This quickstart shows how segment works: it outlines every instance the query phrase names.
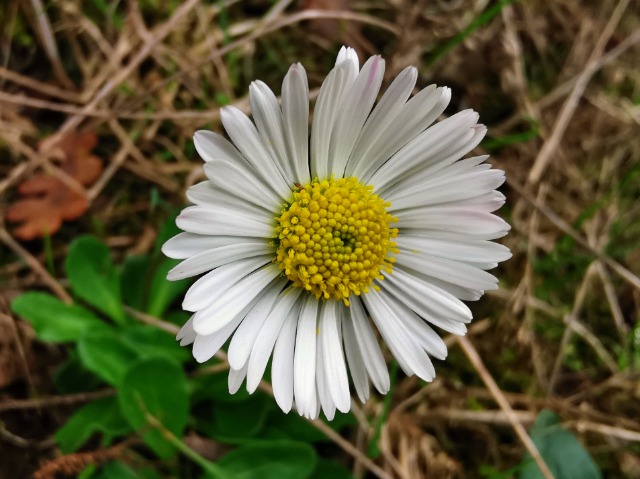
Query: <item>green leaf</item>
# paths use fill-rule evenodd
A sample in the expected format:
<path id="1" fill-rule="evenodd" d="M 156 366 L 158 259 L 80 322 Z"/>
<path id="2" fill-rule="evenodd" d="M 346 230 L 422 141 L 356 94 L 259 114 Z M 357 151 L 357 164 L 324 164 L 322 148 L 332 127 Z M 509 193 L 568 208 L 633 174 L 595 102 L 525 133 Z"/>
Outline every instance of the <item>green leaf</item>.
<path id="1" fill-rule="evenodd" d="M 190 279 L 185 279 L 177 281 L 170 281 L 166 279 L 167 273 L 181 261 L 170 259 L 164 259 L 154 271 L 152 280 L 147 309 L 148 313 L 153 316 L 162 316 L 170 305 L 180 296 L 185 292 L 190 283 Z"/>
<path id="2" fill-rule="evenodd" d="M 124 303 L 136 309 L 141 311 L 145 309 L 145 291 L 148 284 L 147 277 L 147 273 L 150 263 L 150 259 L 148 255 L 133 255 L 126 258 L 123 265 L 120 281 L 120 286 L 122 298 Z"/>
<path id="3" fill-rule="evenodd" d="M 152 469 L 148 467 L 140 469 L 137 472 L 140 478 L 141 479 L 163 479 L 163 476 L 162 476 L 157 472 L 153 469 Z"/>
<path id="4" fill-rule="evenodd" d="M 314 448 L 308 444 L 294 441 L 280 440 L 279 441 L 255 442 L 239 447 L 218 460 L 217 465 L 230 477 L 237 479 L 308 479 L 316 466 L 317 458 Z"/>
<path id="5" fill-rule="evenodd" d="M 56 432 L 55 437 L 63 453 L 67 454 L 75 451 L 80 447 L 95 433 L 103 433 L 103 444 L 109 444 L 113 438 L 127 433 L 132 429 L 123 417 L 116 397 L 107 398 L 99 399 L 87 404 L 74 413 L 62 427 Z"/>
<path id="6" fill-rule="evenodd" d="M 91 333 L 82 337 L 78 343 L 78 351 L 80 360 L 85 367 L 113 386 L 119 386 L 126 372 L 130 365 L 138 356 L 135 349 L 125 344 L 119 336 L 113 331 L 108 332 Z"/>
<path id="7" fill-rule="evenodd" d="M 118 274 L 110 258 L 110 252 L 106 245 L 96 238 L 91 236 L 84 236 L 77 239 L 70 245 L 69 252 L 65 264 L 66 271 L 73 290 L 76 295 L 102 312 L 119 324 L 124 324 L 125 316 L 122 304 Z"/>
<path id="8" fill-rule="evenodd" d="M 180 326 L 180 327 L 186 323 L 192 314 L 193 313 L 180 310 L 176 310 L 174 311 L 170 311 L 163 315 L 163 318 L 167 321 Z"/>
<path id="9" fill-rule="evenodd" d="M 212 400 L 215 402 L 232 403 L 242 402 L 248 400 L 250 396 L 246 389 L 242 388 L 235 394 L 230 394 L 228 387 L 228 371 L 221 371 L 221 372 L 199 376 L 193 379 L 192 383 L 194 387 L 192 398 L 194 403 Z"/>
<path id="10" fill-rule="evenodd" d="M 12 311 L 30 322 L 34 329 L 38 338 L 44 341 L 55 342 L 62 342 L 77 341 L 86 331 L 105 329 L 109 327 L 92 313 L 81 306 L 65 304 L 53 296 L 38 292 L 28 292 L 14 299 L 11 305 Z"/>
<path id="11" fill-rule="evenodd" d="M 140 324 L 133 324 L 122 333 L 122 341 L 136 351 L 140 357 L 150 357 L 157 356 L 170 358 L 182 363 L 186 362 L 191 356 L 190 350 L 179 346 L 174 337 L 166 332 L 151 326 Z"/>
<path id="12" fill-rule="evenodd" d="M 141 479 L 141 476 L 124 464 L 117 461 L 112 461 L 107 463 L 95 473 L 91 477 L 91 479 Z"/>
<path id="13" fill-rule="evenodd" d="M 309 479 L 354 479 L 354 477 L 349 469 L 337 462 L 325 459 L 320 459 L 317 464 L 317 465 Z"/>
<path id="14" fill-rule="evenodd" d="M 136 470 L 131 469 L 128 465 L 118 461 L 109 461 L 98 470 L 92 473 L 87 479 L 162 479 L 162 476 L 152 469 L 148 468 L 149 467 Z"/>
<path id="15" fill-rule="evenodd" d="M 94 478 L 94 474 L 96 474 L 98 470 L 97 466 L 94 464 L 89 464 L 89 465 L 85 467 L 85 468 L 77 477 L 77 479 L 90 479 Z"/>
<path id="16" fill-rule="evenodd" d="M 167 458 L 173 454 L 174 448 L 159 430 L 152 428 L 149 424 L 147 415 L 151 415 L 161 423 L 165 428 L 176 436 L 181 437 L 187 424 L 189 409 L 188 386 L 186 377 L 181 367 L 174 361 L 164 358 L 155 357 L 136 361 L 129 369 L 124 377 L 118 396 L 122 412 L 133 428 L 144 434 L 143 438 L 149 447 L 161 458 Z"/>
<path id="17" fill-rule="evenodd" d="M 327 442 L 331 440 L 326 435 L 316 428 L 303 418 L 295 414 L 285 414 L 275 407 L 269 417 L 267 423 L 269 433 L 274 430 L 276 430 L 292 439 L 308 442 Z M 345 414 L 337 411 L 334 419 L 326 424 L 337 432 L 347 426 L 355 423 L 355 418 L 351 413 Z"/>
<path id="18" fill-rule="evenodd" d="M 273 401 L 262 394 L 257 394 L 251 396 L 247 401 L 236 403 L 228 403 L 214 402 L 213 407 L 213 421 L 211 426 L 208 431 L 208 434 L 222 442 L 236 444 L 244 442 L 256 436 L 263 427 L 269 410 Z"/>
<path id="19" fill-rule="evenodd" d="M 563 428 L 560 423 L 560 417 L 548 410 L 543 410 L 539 414 L 531 431 L 531 437 L 541 455 L 556 479 L 602 479 L 601 473 L 591 457 L 573 434 Z M 523 462 L 524 466 L 519 475 L 519 479 L 539 479 L 544 477 L 531 457 L 526 457 Z"/>
<path id="20" fill-rule="evenodd" d="M 78 357 L 77 349 L 71 349 L 68 353 L 68 358 L 55 372 L 53 379 L 57 392 L 64 394 L 92 391 L 98 388 L 103 383 L 95 374 L 83 366 Z"/>

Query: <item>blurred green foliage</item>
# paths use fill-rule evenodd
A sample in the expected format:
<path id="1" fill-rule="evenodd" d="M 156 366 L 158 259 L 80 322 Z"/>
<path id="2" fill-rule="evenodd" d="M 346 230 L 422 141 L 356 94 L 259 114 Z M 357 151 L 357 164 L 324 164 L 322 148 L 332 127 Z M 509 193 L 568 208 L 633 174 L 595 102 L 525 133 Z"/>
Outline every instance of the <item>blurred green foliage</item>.
<path id="1" fill-rule="evenodd" d="M 54 381 L 60 393 L 100 391 L 107 385 L 116 389 L 115 395 L 95 399 L 76 410 L 54 436 L 60 449 L 65 454 L 75 452 L 98 439 L 103 448 L 136 433 L 155 457 L 162 460 L 162 474 L 146 459 L 134 465 L 113 461 L 99 467 L 91 466 L 80 475 L 84 479 L 156 479 L 164 476 L 164 472 L 182 477 L 180 462 L 173 460 L 178 453 L 184 453 L 199 466 L 199 472 L 189 476 L 205 479 L 297 479 L 333 477 L 339 479 L 352 477 L 350 472 L 340 464 L 319 458 L 313 443 L 329 441 L 325 435 L 295 414 L 284 415 L 266 394 L 259 392 L 250 396 L 243 390 L 232 396 L 228 391 L 226 371 L 214 373 L 201 372 L 187 349 L 181 348 L 169 334 L 155 327 L 137 321 L 126 311 L 131 309 L 155 316 L 169 318 L 172 306 L 189 285 L 189 281 L 168 282 L 165 275 L 177 262 L 161 255 L 160 246 L 177 232 L 173 216 L 161 230 L 151 254 L 127 257 L 120 268 L 112 263 L 108 247 L 95 236 L 81 236 L 71 243 L 64 267 L 76 300 L 69 305 L 46 293 L 28 292 L 16 298 L 11 305 L 13 312 L 30 322 L 41 341 L 68 344 L 68 360 L 58 368 Z M 181 442 L 188 428 L 234 448 L 214 463 L 200 456 Z M 337 430 L 356 422 L 351 414 L 339 414 L 330 425 Z"/>

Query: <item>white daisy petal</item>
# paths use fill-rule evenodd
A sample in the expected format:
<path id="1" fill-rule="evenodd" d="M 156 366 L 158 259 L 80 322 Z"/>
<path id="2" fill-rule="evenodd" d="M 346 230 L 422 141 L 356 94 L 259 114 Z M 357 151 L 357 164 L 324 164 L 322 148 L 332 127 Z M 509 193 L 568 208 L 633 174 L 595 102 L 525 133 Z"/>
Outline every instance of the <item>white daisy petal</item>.
<path id="1" fill-rule="evenodd" d="M 390 288 L 395 287 L 396 291 L 400 291 L 408 298 L 412 298 L 412 303 L 408 306 L 422 316 L 430 316 L 440 318 L 447 318 L 466 323 L 472 319 L 472 314 L 468 307 L 453 295 L 405 270 L 403 267 L 394 268 L 393 273 L 385 275 L 385 288 Z"/>
<path id="2" fill-rule="evenodd" d="M 289 186 L 283 177 L 278 166 L 268 151 L 266 151 L 264 145 L 256 128 L 246 115 L 236 108 L 231 106 L 228 106 L 221 109 L 220 113 L 222 122 L 226 131 L 234 143 L 256 170 L 262 173 L 270 182 L 271 187 L 283 198 L 288 197 Z"/>
<path id="3" fill-rule="evenodd" d="M 330 170 L 330 160 L 329 153 L 331 149 L 331 141 L 337 115 L 341 104 L 344 91 L 349 87 L 355 78 L 355 72 L 351 61 L 343 61 L 333 69 L 321 86 L 316 102 L 311 133 L 310 153 L 311 157 L 311 173 L 313 177 L 325 178 L 329 176 Z"/>
<path id="4" fill-rule="evenodd" d="M 248 368 L 248 361 L 242 368 L 236 369 L 230 368 L 229 372 L 228 381 L 228 388 L 230 394 L 235 394 L 240 388 L 246 377 Z"/>
<path id="5" fill-rule="evenodd" d="M 449 103 L 451 93 L 449 88 L 431 85 L 412 97 L 393 118 L 388 118 L 380 135 L 362 140 L 372 143 L 366 160 L 361 162 L 359 168 L 354 170 L 354 174 L 365 181 L 369 181 L 372 175 L 394 154 L 421 133 L 439 117 Z"/>
<path id="6" fill-rule="evenodd" d="M 469 265 L 463 262 L 425 254 L 400 254 L 396 256 L 396 264 L 409 268 L 416 269 L 422 271 L 428 271 L 430 276 L 471 289 L 492 290 L 497 288 L 497 279 L 490 274 L 482 270 Z"/>
<path id="7" fill-rule="evenodd" d="M 423 319 L 443 330 L 456 335 L 465 335 L 467 331 L 465 322 L 469 322 L 470 319 L 463 320 L 458 318 L 453 318 L 442 316 L 435 314 L 429 309 L 429 305 L 424 303 L 424 299 L 410 295 L 407 291 L 390 282 L 385 285 L 385 290 L 395 298 L 398 302 L 406 305 Z M 448 292 L 443 288 L 439 289 Z"/>
<path id="8" fill-rule="evenodd" d="M 400 318 L 396 301 L 387 302 L 376 290 L 371 290 L 364 298 L 364 302 L 376 325 L 402 369 L 408 374 L 414 374 L 426 381 L 431 381 L 435 376 L 433 365 L 425 351 L 414 338 L 411 332 Z"/>
<path id="9" fill-rule="evenodd" d="M 351 405 L 349 375 L 360 400 L 367 401 L 371 391 L 369 381 L 383 394 L 390 390 L 390 379 L 377 331 L 405 373 L 430 381 L 437 374 L 429 356 L 444 360 L 448 348 L 433 326 L 462 336 L 473 315 L 463 301 L 475 301 L 499 283 L 488 271 L 511 256 L 509 249 L 491 241 L 508 233 L 510 226 L 493 213 L 505 203 L 505 196 L 495 190 L 505 181 L 504 172 L 492 168 L 485 155 L 463 159 L 483 138 L 487 129 L 471 109 L 434 124 L 450 101 L 451 89 L 431 85 L 411 97 L 419 73 L 411 66 L 402 71 L 376 103 L 384 72 L 384 62 L 378 55 L 367 60 L 361 70 L 355 49 L 343 47 L 319 92 L 309 133 L 309 87 L 305 70 L 300 64 L 292 65 L 282 83 L 282 104 L 264 82 L 257 80 L 250 85 L 249 99 L 254 123 L 234 106 L 221 109 L 221 120 L 232 142 L 213 132 L 199 131 L 194 135 L 195 148 L 205 162 L 206 180 L 187 189 L 187 197 L 195 206 L 185 208 L 175 222 L 184 231 L 163 245 L 165 255 L 183 261 L 170 271 L 167 278 L 175 280 L 203 274 L 186 293 L 182 307 L 194 313 L 176 336 L 181 345 L 191 344 L 195 360 L 207 361 L 228 341 L 229 393 L 236 393 L 245 379 L 248 392 L 255 392 L 273 353 L 271 375 L 275 400 L 284 413 L 294 408 L 303 417 L 316 420 L 322 412 L 331 421 L 337 410 L 348 412 Z"/>
<path id="10" fill-rule="evenodd" d="M 194 143 L 196 150 L 200 156 L 205 162 L 220 161 L 226 161 L 234 163 L 242 164 L 246 163 L 246 159 L 242 155 L 231 143 L 222 136 L 214 132 L 203 130 L 195 131 L 194 138 Z"/>
<path id="11" fill-rule="evenodd" d="M 500 238 L 506 235 L 510 229 L 510 225 L 504 222 L 493 227 L 488 228 L 483 231 L 471 230 L 461 230 L 455 231 L 440 229 L 418 228 L 409 228 L 405 227 L 403 230 L 406 234 L 413 235 L 429 236 L 435 238 L 457 240 L 492 240 Z M 436 226 L 442 226 L 442 224 Z"/>
<path id="12" fill-rule="evenodd" d="M 198 206 L 208 208 L 212 205 L 220 205 L 235 210 L 241 209 L 255 215 L 264 215 L 264 208 L 244 198 L 241 198 L 226 191 L 221 190 L 214 187 L 211 181 L 207 180 L 194 185 L 187 190 L 186 195 L 188 200 Z"/>
<path id="13" fill-rule="evenodd" d="M 352 176 L 362 161 L 370 162 L 370 153 L 377 150 L 378 144 L 377 139 L 384 134 L 384 129 L 390 125 L 397 114 L 405 104 L 415 85 L 418 74 L 417 69 L 411 66 L 406 68 L 395 78 L 373 110 L 367 120 L 359 135 L 346 167 L 346 174 Z"/>
<path id="14" fill-rule="evenodd" d="M 255 171 L 248 165 L 227 162 L 213 161 L 205 165 L 204 170 L 212 186 L 237 198 L 243 192 L 248 190 L 252 192 L 251 197 L 251 201 L 256 205 L 260 206 L 270 212 L 275 213 L 278 211 L 284 198 L 279 197 L 270 187 L 267 180 L 261 177 L 260 173 Z M 235 202 L 239 201 L 235 198 Z"/>
<path id="15" fill-rule="evenodd" d="M 319 404 L 315 407 L 320 407 L 329 421 L 335 417 L 336 406 L 333 400 L 329 387 L 330 380 L 327 376 L 326 372 L 326 368 L 322 342 L 323 335 L 318 335 L 316 351 L 317 355 L 316 360 L 316 384 Z"/>
<path id="16" fill-rule="evenodd" d="M 295 179 L 291 162 L 288 155 L 284 135 L 284 129 L 282 113 L 277 99 L 275 95 L 267 85 L 260 81 L 253 81 L 249 88 L 251 109 L 261 138 L 264 146 L 275 160 L 279 170 L 285 180 L 289 185 L 293 183 Z"/>
<path id="17" fill-rule="evenodd" d="M 385 394 L 390 390 L 390 379 L 386 363 L 383 356 L 370 324 L 360 298 L 354 298 L 350 305 L 351 315 L 351 319 L 358 345 L 363 358 L 365 367 L 372 382 L 376 388 L 380 393 Z"/>
<path id="18" fill-rule="evenodd" d="M 480 290 L 465 288 L 455 284 L 449 283 L 427 275 L 423 273 L 416 273 L 414 270 L 413 274 L 419 278 L 435 286 L 461 300 L 466 301 L 476 301 L 481 298 L 485 291 Z M 463 331 L 467 331 L 465 327 Z"/>
<path id="19" fill-rule="evenodd" d="M 298 320 L 296 316 L 289 315 L 286 319 L 276 341 L 273 354 L 273 360 L 271 373 L 274 396 L 277 403 L 284 412 L 288 413 L 291 409 L 293 403 L 294 389 L 293 379 L 294 369 L 294 350 L 296 338 L 296 331 Z"/>
<path id="20" fill-rule="evenodd" d="M 485 170 L 477 167 L 472 170 L 456 174 L 452 172 L 446 179 L 441 177 L 445 175 L 434 174 L 431 178 L 422 177 L 422 173 L 414 175 L 423 181 L 414 181 L 414 177 L 402 183 L 402 187 L 389 192 L 385 196 L 392 203 L 394 211 L 406 208 L 425 206 L 437 204 L 447 204 L 467 200 L 472 200 L 465 203 L 480 206 L 485 204 L 484 200 L 486 195 L 497 193 L 493 191 L 505 181 L 504 173 L 499 170 Z M 487 211 L 493 211 L 502 206 L 503 196 L 491 196 L 495 199 L 491 204 L 487 204 Z M 449 168 L 442 171 L 443 174 L 455 168 Z"/>
<path id="21" fill-rule="evenodd" d="M 454 178 L 460 178 L 461 176 L 472 172 L 483 171 L 491 169 L 491 165 L 483 162 L 487 160 L 489 155 L 481 155 L 457 161 L 451 164 L 441 164 L 430 162 L 425 165 L 423 169 L 403 180 L 394 184 L 392 189 L 393 193 L 385 192 L 385 197 L 394 194 L 401 198 L 405 193 L 406 189 L 412 189 L 424 185 L 424 183 L 431 187 L 438 187 L 441 181 L 445 181 Z M 421 179 L 415 180 L 416 176 Z"/>
<path id="22" fill-rule="evenodd" d="M 173 280 L 178 280 L 194 276 L 205 272 L 226 264 L 231 263 L 246 258 L 271 254 L 275 251 L 274 246 L 270 245 L 265 241 L 247 241 L 208 250 L 186 259 L 169 271 L 166 279 Z M 252 237 L 248 240 L 254 240 Z"/>
<path id="23" fill-rule="evenodd" d="M 193 329 L 193 324 L 192 326 L 193 318 L 193 314 L 183 326 L 177 334 L 176 338 L 179 342 L 180 346 L 185 346 L 193 343 L 197 335 Z"/>
<path id="24" fill-rule="evenodd" d="M 378 293 L 388 305 L 393 305 L 392 309 L 399 312 L 406 326 L 415 339 L 429 355 L 441 359 L 445 359 L 447 355 L 447 349 L 446 345 L 440 336 L 422 319 L 417 315 L 401 301 L 382 290 Z"/>
<path id="25" fill-rule="evenodd" d="M 353 72 L 352 75 L 354 76 L 358 73 L 359 69 L 359 60 L 356 52 L 354 48 L 343 46 L 338 53 L 335 65 L 337 66 L 344 62 L 349 62 Z"/>
<path id="26" fill-rule="evenodd" d="M 247 305 L 244 310 L 240 312 L 220 329 L 213 333 L 204 335 L 198 334 L 195 339 L 192 351 L 194 358 L 201 363 L 211 359 L 222 347 L 242 320 L 247 311 L 250 309 L 251 305 Z"/>
<path id="27" fill-rule="evenodd" d="M 257 337 L 250 355 L 247 377 L 247 389 L 250 393 L 254 392 L 263 376 L 267 363 L 283 325 L 286 321 L 290 321 L 297 316 L 302 303 L 298 301 L 301 291 L 299 288 L 295 288 L 289 287 L 280 294 L 273 308 L 263 324 Z"/>
<path id="28" fill-rule="evenodd" d="M 344 341 L 344 347 L 350 374 L 360 401 L 364 403 L 369 397 L 370 392 L 369 387 L 368 377 L 363 358 L 361 354 L 359 345 L 357 341 L 352 321 L 347 316 L 346 321 L 343 314 L 342 326 L 342 330 Z"/>
<path id="29" fill-rule="evenodd" d="M 482 128 L 478 130 L 476 124 L 479 115 L 472 110 L 465 110 L 430 127 L 407 144 L 389 161 L 380 167 L 367 182 L 375 186 L 376 190 L 382 192 L 388 185 L 392 185 L 405 176 L 410 176 L 415 167 L 423 168 L 433 164 L 447 164 L 459 159 L 461 155 L 456 155 L 456 151 L 460 149 L 473 148 L 475 141 L 479 142 L 486 129 Z"/>
<path id="30" fill-rule="evenodd" d="M 394 214 L 398 219 L 398 227 L 404 230 L 426 228 L 451 232 L 469 234 L 475 237 L 479 235 L 486 236 L 497 235 L 510 229 L 509 225 L 500 218 L 492 214 L 482 211 L 475 211 L 464 207 L 446 206 L 430 206 L 421 208 L 416 208 L 394 212 Z"/>
<path id="31" fill-rule="evenodd" d="M 232 245 L 238 242 L 246 242 L 250 241 L 263 242 L 262 239 L 248 238 L 241 236 L 227 237 L 229 236 L 217 236 L 201 235 L 189 233 L 181 233 L 168 240 L 162 247 L 162 251 L 166 256 L 176 259 L 186 259 L 212 249 Z"/>
<path id="32" fill-rule="evenodd" d="M 337 176 L 343 176 L 346 164 L 355 143 L 377 97 L 382 81 L 384 73 L 384 60 L 376 55 L 368 60 L 349 89 L 344 93 L 344 100 L 335 122 L 329 153 L 329 172 Z"/>
<path id="33" fill-rule="evenodd" d="M 196 312 L 193 323 L 194 329 L 198 334 L 211 334 L 217 331 L 234 318 L 250 304 L 257 301 L 264 292 L 266 287 L 277 278 L 278 272 L 277 266 L 270 264 L 249 274 L 227 289 L 223 295 L 219 296 L 204 308 Z"/>
<path id="34" fill-rule="evenodd" d="M 324 370 L 327 377 L 328 388 L 333 401 L 337 409 L 343 412 L 348 412 L 350 408 L 350 404 L 349 385 L 344 356 L 342 348 L 341 325 L 341 318 L 338 313 L 338 303 L 334 301 L 323 303 L 319 325 L 319 334 L 322 338 L 322 345 L 323 349 L 322 353 L 324 360 Z"/>
<path id="35" fill-rule="evenodd" d="M 411 208 L 430 207 L 437 206 L 451 210 L 451 209 L 475 211 L 479 211 L 485 213 L 492 213 L 501 207 L 505 201 L 505 196 L 495 190 L 490 192 L 469 198 L 443 202 L 435 195 L 425 192 L 424 196 L 426 201 L 423 205 L 419 206 L 415 204 L 415 200 L 408 199 L 412 206 L 404 209 L 409 211 Z M 461 191 L 452 193 L 461 198 L 478 192 L 472 191 L 465 193 Z M 401 208 L 396 209 L 392 207 L 388 209 L 394 213 L 401 212 Z M 442 198 L 446 200 L 449 195 L 443 193 Z M 395 203 L 400 205 L 403 199 Z M 431 199 L 425 198 L 431 195 Z M 415 196 L 423 196 L 421 194 Z"/>
<path id="36" fill-rule="evenodd" d="M 320 401 L 319 396 L 316 389 L 316 392 L 312 399 L 311 407 L 309 410 L 308 414 L 304 415 L 309 419 L 314 420 L 318 419 L 321 409 L 321 405 Z M 327 419 L 332 420 L 328 417 L 327 415 Z"/>
<path id="37" fill-rule="evenodd" d="M 228 360 L 231 368 L 240 369 L 247 363 L 257 337 L 262 327 L 286 283 L 286 279 L 282 278 L 273 283 L 248 314 L 238 328 L 233 337 L 228 349 Z"/>
<path id="38" fill-rule="evenodd" d="M 237 282 L 270 261 L 270 256 L 247 258 L 216 268 L 195 282 L 189 289 L 186 294 L 182 305 L 184 310 L 191 311 L 196 311 L 205 308 Z"/>
<path id="39" fill-rule="evenodd" d="M 497 262 L 489 263 L 469 262 L 465 262 L 470 266 L 483 270 L 490 270 L 495 268 L 499 265 L 498 264 Z"/>
<path id="40" fill-rule="evenodd" d="M 316 352 L 317 320 L 319 304 L 315 297 L 309 295 L 301 311 L 298 322 L 297 333 L 295 344 L 294 365 L 294 391 L 297 411 L 302 415 L 311 414 L 311 411 L 315 409 L 314 402 L 316 399 Z"/>
<path id="41" fill-rule="evenodd" d="M 302 183 L 306 183 L 311 180 L 308 160 L 309 138 L 309 91 L 306 72 L 300 63 L 292 65 L 283 82 L 282 89 L 282 107 L 285 137 L 296 181 Z"/>
<path id="42" fill-rule="evenodd" d="M 216 208 L 194 206 L 185 208 L 176 219 L 177 226 L 186 232 L 207 235 L 242 236 L 250 236 L 267 238 L 273 235 L 272 219 L 267 215 L 260 217 L 252 211 L 241 206 L 233 207 L 221 204 Z"/>
<path id="43" fill-rule="evenodd" d="M 488 241 L 460 241 L 446 240 L 414 235 L 405 235 L 401 234 L 395 241 L 397 245 L 406 255 L 417 254 L 428 254 L 448 259 L 467 262 L 490 261 L 500 262 L 511 258 L 512 254 L 508 248 L 500 244 Z"/>

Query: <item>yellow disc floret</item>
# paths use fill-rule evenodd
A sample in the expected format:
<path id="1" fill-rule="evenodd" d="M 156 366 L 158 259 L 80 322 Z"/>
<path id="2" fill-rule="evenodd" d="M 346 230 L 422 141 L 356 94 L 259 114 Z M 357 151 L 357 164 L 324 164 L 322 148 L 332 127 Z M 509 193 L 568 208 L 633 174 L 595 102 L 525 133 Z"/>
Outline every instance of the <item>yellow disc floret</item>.
<path id="1" fill-rule="evenodd" d="M 314 180 L 304 185 L 296 185 L 290 202 L 277 219 L 276 233 L 277 255 L 276 259 L 280 267 L 295 286 L 303 288 L 319 298 L 341 300 L 349 306 L 349 295 L 366 293 L 375 278 L 382 279 L 381 271 L 391 272 L 393 260 L 388 253 L 398 253 L 393 239 L 397 237 L 398 229 L 390 227 L 390 223 L 398 221 L 385 210 L 391 205 L 374 193 L 372 186 L 365 186 L 353 177 L 336 179 Z"/>

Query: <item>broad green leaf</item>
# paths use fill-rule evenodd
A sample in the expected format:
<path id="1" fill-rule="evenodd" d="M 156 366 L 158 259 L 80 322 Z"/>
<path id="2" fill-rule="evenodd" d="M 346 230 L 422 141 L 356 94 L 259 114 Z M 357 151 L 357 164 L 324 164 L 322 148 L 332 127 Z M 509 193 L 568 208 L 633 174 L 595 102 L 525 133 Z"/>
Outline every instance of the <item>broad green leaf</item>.
<path id="1" fill-rule="evenodd" d="M 77 349 L 70 349 L 68 353 L 69 358 L 56 369 L 53 379 L 57 392 L 63 394 L 67 394 L 90 391 L 97 389 L 102 383 L 101 379 L 92 372 L 83 366 L 78 357 Z"/>
<path id="2" fill-rule="evenodd" d="M 184 293 L 190 284 L 190 280 L 186 279 L 177 281 L 170 281 L 166 279 L 167 273 L 181 261 L 166 258 L 160 262 L 153 272 L 147 310 L 150 315 L 157 316 L 162 316 L 170 305 L 180 296 Z"/>
<path id="3" fill-rule="evenodd" d="M 152 469 L 148 468 L 149 467 L 136 470 L 131 469 L 128 465 L 118 461 L 110 461 L 103 466 L 98 470 L 94 471 L 87 479 L 162 479 L 162 476 Z"/>
<path id="4" fill-rule="evenodd" d="M 107 463 L 92 475 L 90 479 L 141 479 L 141 476 L 126 465 L 121 462 L 116 461 L 112 461 Z"/>
<path id="5" fill-rule="evenodd" d="M 94 464 L 89 464 L 77 477 L 77 479 L 92 479 L 94 476 L 98 471 L 98 467 Z"/>
<path id="6" fill-rule="evenodd" d="M 601 473 L 591 457 L 573 434 L 562 427 L 560 417 L 548 410 L 543 410 L 539 414 L 531 431 L 531 437 L 541 455 L 556 479 L 602 479 Z M 542 479 L 543 475 L 531 457 L 527 457 L 524 461 L 524 466 L 519 475 L 519 479 Z"/>
<path id="7" fill-rule="evenodd" d="M 146 296 L 145 292 L 148 285 L 147 274 L 150 263 L 150 259 L 148 255 L 134 255 L 126 258 L 123 265 L 120 280 L 120 286 L 123 302 L 133 308 L 141 311 L 145 309 L 146 300 Z"/>
<path id="8" fill-rule="evenodd" d="M 122 341 L 136 351 L 140 357 L 148 357 L 157 356 L 170 358 L 182 363 L 186 361 L 192 356 L 188 349 L 179 346 L 173 335 L 154 327 L 141 324 L 132 324 L 121 335 Z"/>
<path id="9" fill-rule="evenodd" d="M 108 247 L 97 238 L 90 236 L 84 236 L 75 240 L 70 246 L 68 255 L 65 264 L 67 275 L 73 290 L 76 295 L 107 315 L 116 322 L 120 324 L 124 323 L 125 317 L 120 292 L 120 285 L 117 271 L 112 263 Z"/>
<path id="10" fill-rule="evenodd" d="M 262 440 L 292 440 L 293 438 L 292 436 L 282 431 L 278 428 L 270 425 L 264 427 L 260 432 L 259 437 Z"/>
<path id="11" fill-rule="evenodd" d="M 236 479 L 304 479 L 309 478 L 316 466 L 317 458 L 314 448 L 307 443 L 283 440 L 254 442 L 235 449 L 218 460 L 217 464 L 230 477 Z"/>
<path id="12" fill-rule="evenodd" d="M 122 340 L 116 333 L 112 332 L 103 332 L 93 333 L 83 336 L 78 343 L 78 351 L 80 360 L 85 367 L 113 386 L 119 386 L 132 361 L 136 360 L 138 355 L 135 349 L 125 344 Z"/>
<path id="13" fill-rule="evenodd" d="M 38 292 L 28 292 L 14 299 L 11 305 L 13 312 L 27 320 L 32 324 L 38 338 L 44 341 L 59 342 L 77 341 L 83 334 L 89 331 L 109 328 L 107 324 L 103 322 L 92 313 L 81 306 L 65 304 L 53 296 Z"/>
<path id="14" fill-rule="evenodd" d="M 93 434 L 102 433 L 103 437 L 102 444 L 109 444 L 113 438 L 128 433 L 131 429 L 122 415 L 117 399 L 113 397 L 99 399 L 87 404 L 74 413 L 62 427 L 56 432 L 55 437 L 63 453 L 67 454 L 75 451 L 85 443 Z"/>
<path id="15" fill-rule="evenodd" d="M 175 310 L 173 311 L 169 311 L 162 316 L 167 321 L 180 326 L 180 327 L 186 323 L 192 314 L 192 313 L 180 310 Z"/>
<path id="16" fill-rule="evenodd" d="M 288 438 L 308 442 L 327 442 L 331 440 L 317 428 L 316 428 L 305 419 L 296 414 L 285 414 L 277 408 L 274 408 L 268 418 L 266 431 L 273 437 L 272 431 L 277 430 L 279 434 L 285 434 Z M 334 419 L 326 424 L 337 432 L 347 426 L 355 423 L 355 417 L 350 413 L 347 414 L 336 412 Z"/>
<path id="17" fill-rule="evenodd" d="M 246 401 L 235 403 L 230 403 L 214 402 L 213 407 L 213 420 L 211 425 L 208 429 L 208 434 L 214 438 L 226 443 L 238 444 L 246 441 L 256 436 L 263 427 L 269 410 L 273 402 L 262 394 L 254 394 Z"/>
<path id="18" fill-rule="evenodd" d="M 133 428 L 143 434 L 143 438 L 149 447 L 161 458 L 166 458 L 172 455 L 175 450 L 159 429 L 150 426 L 148 415 L 152 416 L 174 435 L 180 438 L 187 424 L 189 411 L 188 385 L 186 377 L 180 365 L 175 362 L 165 358 L 154 357 L 147 359 L 141 359 L 132 364 L 124 377 L 118 396 L 122 412 Z"/>
<path id="19" fill-rule="evenodd" d="M 162 476 L 152 469 L 147 467 L 135 470 L 131 469 L 128 465 L 118 461 L 110 461 L 105 464 L 99 469 L 93 472 L 93 474 L 87 479 L 162 479 Z"/>
<path id="20" fill-rule="evenodd" d="M 308 479 L 354 479 L 354 477 L 349 469 L 337 462 L 325 459 L 320 459 L 317 464 L 312 474 Z"/>
<path id="21" fill-rule="evenodd" d="M 144 468 L 143 468 L 136 471 L 140 478 L 141 479 L 163 479 L 163 477 L 159 473 L 152 469 L 148 467 Z"/>
<path id="22" fill-rule="evenodd" d="M 245 388 L 241 388 L 236 394 L 230 394 L 228 387 L 228 371 L 221 371 L 221 372 L 199 376 L 193 379 L 194 391 L 192 395 L 192 399 L 194 403 L 212 400 L 215 402 L 234 403 L 240 402 L 248 400 L 250 396 Z"/>

